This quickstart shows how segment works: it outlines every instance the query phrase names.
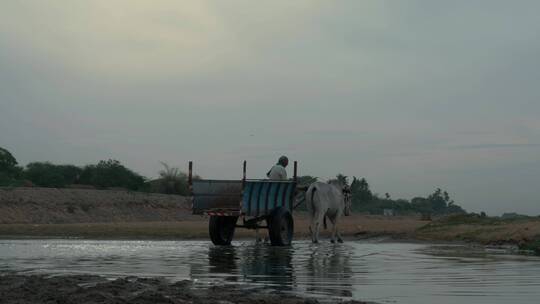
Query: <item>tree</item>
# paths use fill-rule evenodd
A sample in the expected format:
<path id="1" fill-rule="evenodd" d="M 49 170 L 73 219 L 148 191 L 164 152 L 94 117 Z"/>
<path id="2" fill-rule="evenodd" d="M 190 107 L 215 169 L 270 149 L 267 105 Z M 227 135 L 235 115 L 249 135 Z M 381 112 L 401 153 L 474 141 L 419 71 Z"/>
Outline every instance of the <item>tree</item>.
<path id="1" fill-rule="evenodd" d="M 411 206 L 414 211 L 424 214 L 430 214 L 434 211 L 433 210 L 431 203 L 429 200 L 423 197 L 416 197 L 411 200 Z"/>
<path id="2" fill-rule="evenodd" d="M 5 149 L 0 147 L 0 186 L 15 186 L 21 183 L 22 172 L 22 168 L 16 165 L 18 164 L 15 158 L 9 151 Z"/>
<path id="3" fill-rule="evenodd" d="M 448 204 L 447 211 L 448 214 L 465 214 L 467 213 L 462 207 L 455 204 L 454 201 L 450 201 Z"/>
<path id="4" fill-rule="evenodd" d="M 447 199 L 449 200 L 447 192 L 445 197 L 442 191 L 440 188 L 437 188 L 434 193 L 428 196 L 428 201 L 430 202 L 433 212 L 437 214 L 441 214 L 445 213 L 447 206 Z"/>
<path id="5" fill-rule="evenodd" d="M 426 198 L 420 197 L 413 198 L 411 202 L 412 207 L 414 211 L 422 213 L 426 213 L 438 215 L 453 214 L 463 214 L 467 212 L 464 209 L 456 204 L 450 197 L 449 193 L 438 188 Z"/>
<path id="6" fill-rule="evenodd" d="M 5 149 L 0 147 L 0 172 L 10 172 L 14 170 L 14 169 L 17 165 L 18 164 L 16 160 L 13 156 L 9 151 Z"/>
<path id="7" fill-rule="evenodd" d="M 145 182 L 145 178 L 138 174 L 123 166 L 119 161 L 110 159 L 106 161 L 102 160 L 96 165 L 88 165 L 83 168 L 80 178 L 80 184 L 87 184 L 102 188 L 115 187 L 120 187 L 132 190 L 137 190 L 143 188 Z"/>
<path id="8" fill-rule="evenodd" d="M 337 174 L 335 179 L 328 181 L 337 181 L 339 184 L 344 185 L 349 185 L 348 181 L 348 177 L 340 173 L 338 174 Z"/>
<path id="9" fill-rule="evenodd" d="M 353 205 L 355 201 L 358 203 L 365 203 L 370 201 L 373 199 L 373 195 L 370 189 L 370 187 L 368 183 L 365 178 L 360 179 L 360 180 L 355 177 L 353 177 L 353 181 L 351 184 L 351 191 L 353 199 Z"/>

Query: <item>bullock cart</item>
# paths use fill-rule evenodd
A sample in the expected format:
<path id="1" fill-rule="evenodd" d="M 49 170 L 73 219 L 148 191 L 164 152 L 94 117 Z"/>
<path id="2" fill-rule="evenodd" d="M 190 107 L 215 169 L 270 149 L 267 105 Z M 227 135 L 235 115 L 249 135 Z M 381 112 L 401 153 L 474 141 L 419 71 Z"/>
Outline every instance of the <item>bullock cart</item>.
<path id="1" fill-rule="evenodd" d="M 294 175 L 292 180 L 276 181 L 272 180 L 246 179 L 246 163 L 244 160 L 243 171 L 243 179 L 237 180 L 193 179 L 193 163 L 189 162 L 189 173 L 188 178 L 191 195 L 193 214 L 209 216 L 209 234 L 212 242 L 216 245 L 230 245 L 236 228 L 257 229 L 268 229 L 270 242 L 275 246 L 285 246 L 290 245 L 293 237 L 294 227 L 292 212 L 294 208 L 295 195 L 297 190 L 297 162 L 294 162 Z"/>

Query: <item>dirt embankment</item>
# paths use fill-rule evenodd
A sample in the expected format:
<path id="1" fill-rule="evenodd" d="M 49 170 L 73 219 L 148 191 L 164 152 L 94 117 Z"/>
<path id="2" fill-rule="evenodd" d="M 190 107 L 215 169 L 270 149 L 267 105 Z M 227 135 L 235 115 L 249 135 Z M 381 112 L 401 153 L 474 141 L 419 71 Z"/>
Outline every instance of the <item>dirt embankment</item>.
<path id="1" fill-rule="evenodd" d="M 108 281 L 101 277 L 86 275 L 48 277 L 37 275 L 31 275 L 27 276 L 7 274 L 0 276 L 0 303 L 26 304 L 35 303 L 71 303 L 88 304 L 92 303 L 111 304 L 127 303 L 150 304 L 201 304 L 218 303 L 225 304 L 240 303 L 257 303 L 261 304 L 280 303 L 290 304 L 319 303 L 316 299 L 302 297 L 276 292 L 269 293 L 262 290 L 231 285 L 223 286 L 215 286 L 204 288 L 195 288 L 194 283 L 190 281 L 183 281 L 171 283 L 163 279 L 155 278 L 142 278 L 130 277 L 117 279 L 113 281 Z M 359 304 L 364 302 L 349 300 L 345 301 L 335 300 L 335 303 Z"/>
<path id="2" fill-rule="evenodd" d="M 191 204 L 187 198 L 175 195 L 153 194 L 116 190 L 27 188 L 0 189 L 0 236 L 5 237 L 72 237 L 95 238 L 208 238 L 208 218 L 191 215 Z M 344 236 L 357 236 L 366 237 L 380 235 L 391 235 L 412 237 L 416 229 L 428 223 L 415 217 L 393 217 L 355 215 L 343 218 L 340 224 L 340 230 Z M 309 237 L 309 219 L 306 213 L 295 212 L 295 237 Z M 253 230 L 237 229 L 235 237 L 254 237 Z M 322 237 L 328 236 L 330 230 L 322 231 Z"/>
<path id="3" fill-rule="evenodd" d="M 190 216 L 190 205 L 185 197 L 173 195 L 155 194 L 117 190 L 58 189 L 52 188 L 0 188 L 0 224 L 58 224 L 81 223 L 116 222 L 155 221 L 178 221 Z"/>

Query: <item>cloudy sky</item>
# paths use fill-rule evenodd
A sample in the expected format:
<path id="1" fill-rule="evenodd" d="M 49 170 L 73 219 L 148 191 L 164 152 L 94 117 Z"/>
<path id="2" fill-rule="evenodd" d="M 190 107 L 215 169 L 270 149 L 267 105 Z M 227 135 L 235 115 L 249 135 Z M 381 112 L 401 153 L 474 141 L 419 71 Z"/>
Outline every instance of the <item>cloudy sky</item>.
<path id="1" fill-rule="evenodd" d="M 446 189 L 465 209 L 496 215 L 509 211 L 538 215 L 540 211 L 540 89 L 540 1 L 265 1 L 35 1 L 1 1 L 0 6 L 0 145 L 13 153 L 22 165 L 34 160 L 83 165 L 114 157 L 149 178 L 157 175 L 161 161 L 185 168 L 188 160 L 195 160 L 196 172 L 207 178 L 236 178 L 241 176 L 241 161 L 247 159 L 249 177 L 261 177 L 282 153 L 300 161 L 300 173 L 326 178 L 338 173 L 366 177 L 375 192 L 408 199 L 432 192 L 437 186 Z"/>

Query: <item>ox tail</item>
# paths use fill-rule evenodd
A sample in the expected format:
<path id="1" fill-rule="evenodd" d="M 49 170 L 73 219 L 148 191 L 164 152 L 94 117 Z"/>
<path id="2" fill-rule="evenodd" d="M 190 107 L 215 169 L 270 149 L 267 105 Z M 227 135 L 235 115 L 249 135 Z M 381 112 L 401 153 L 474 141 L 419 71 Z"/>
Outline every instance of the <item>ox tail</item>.
<path id="1" fill-rule="evenodd" d="M 305 197 L 307 210 L 311 213 L 311 214 L 313 217 L 315 213 L 314 200 L 314 196 L 317 189 L 314 185 L 310 186 L 306 192 Z"/>
<path id="2" fill-rule="evenodd" d="M 314 197 L 317 191 L 317 187 L 315 185 L 311 185 L 306 192 L 305 196 L 306 206 L 308 211 L 312 217 L 316 215 L 315 214 Z M 327 218 L 326 214 L 323 218 L 323 225 L 324 229 L 327 229 L 327 225 L 326 218 Z"/>

